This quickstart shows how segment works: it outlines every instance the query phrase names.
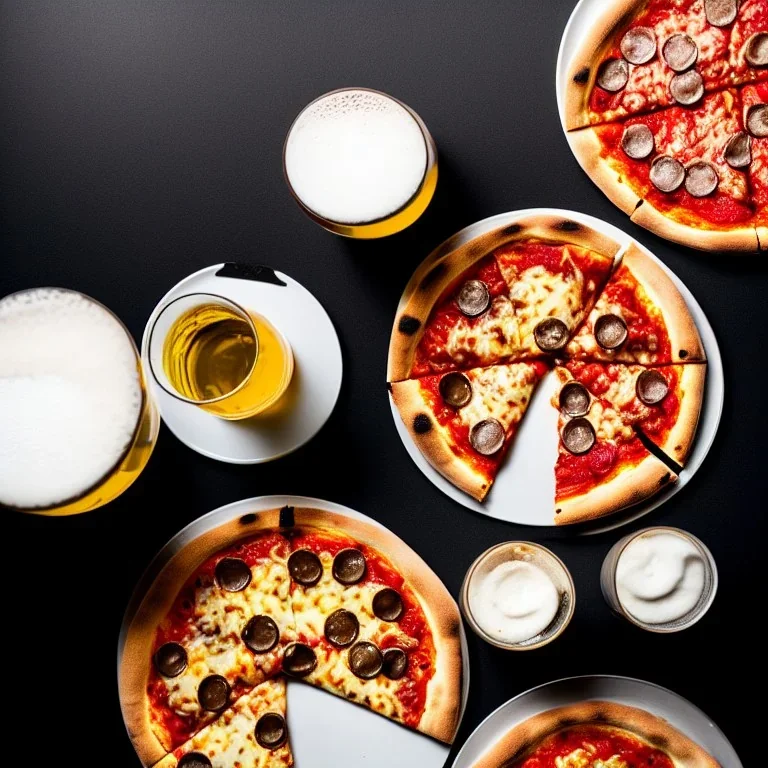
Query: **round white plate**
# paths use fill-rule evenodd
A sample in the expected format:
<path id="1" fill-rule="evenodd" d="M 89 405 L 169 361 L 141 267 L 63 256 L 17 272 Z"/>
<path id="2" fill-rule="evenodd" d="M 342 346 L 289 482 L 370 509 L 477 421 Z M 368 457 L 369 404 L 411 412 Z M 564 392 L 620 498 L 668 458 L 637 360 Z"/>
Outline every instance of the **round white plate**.
<path id="1" fill-rule="evenodd" d="M 672 691 L 649 682 L 620 676 L 583 676 L 557 680 L 531 689 L 511 699 L 492 713 L 475 729 L 458 754 L 452 768 L 471 768 L 481 756 L 514 726 L 543 711 L 588 700 L 607 700 L 644 709 L 665 719 L 712 755 L 720 764 L 729 768 L 743 768 L 742 764 L 725 735 L 702 711 L 685 699 Z"/>
<path id="2" fill-rule="evenodd" d="M 340 344 L 331 320 L 322 305 L 309 291 L 291 277 L 264 267 L 229 264 L 218 264 L 199 271 L 182 280 L 163 297 L 149 318 L 142 340 L 142 357 L 149 385 L 164 421 L 173 434 L 190 448 L 210 458 L 237 464 L 256 464 L 270 461 L 290 453 L 305 444 L 317 433 L 330 417 L 340 392 L 343 368 Z M 266 316 L 288 340 L 293 350 L 295 365 L 293 377 L 280 408 L 243 421 L 226 421 L 173 397 L 153 380 L 147 361 L 149 331 L 162 308 L 169 300 L 196 292 L 217 294 Z"/>
<path id="3" fill-rule="evenodd" d="M 390 768 L 394 765 L 406 768 L 443 768 L 450 752 L 449 746 L 397 724 L 364 708 L 300 682 L 288 680 L 288 722 L 291 746 L 296 764 L 316 768 L 334 768 L 364 765 L 368 768 Z M 126 610 L 118 642 L 118 670 L 129 625 L 144 595 L 165 563 L 189 542 L 211 529 L 247 514 L 286 506 L 311 507 L 363 520 L 380 528 L 386 528 L 375 520 L 346 507 L 319 499 L 296 496 L 265 496 L 235 502 L 212 511 L 192 522 L 170 540 L 153 560 L 139 582 Z M 460 720 L 463 715 L 468 696 L 470 668 L 465 632 L 462 623 L 461 632 L 463 667 L 463 687 Z"/>
<path id="4" fill-rule="evenodd" d="M 409 454 L 418 467 L 438 489 L 467 508 L 494 518 L 527 525 L 554 526 L 554 470 L 557 454 L 557 411 L 549 404 L 557 385 L 556 377 L 550 371 L 539 385 L 508 454 L 492 488 L 484 502 L 479 502 L 454 486 L 429 464 L 413 441 L 390 398 L 393 417 L 399 434 Z M 591 533 L 614 529 L 655 509 L 684 488 L 702 464 L 715 438 L 722 412 L 724 397 L 724 380 L 721 355 L 712 327 L 702 309 L 689 290 L 671 270 L 641 244 L 616 227 L 586 214 L 556 209 L 540 208 L 500 214 L 470 225 L 439 246 L 435 253 L 450 251 L 483 234 L 531 215 L 554 215 L 573 219 L 613 238 L 622 245 L 622 251 L 632 242 L 657 262 L 670 277 L 681 292 L 697 324 L 708 360 L 708 374 L 696 440 L 686 466 L 680 473 L 678 481 L 669 485 L 654 497 L 614 515 L 577 527 L 578 531 Z"/>

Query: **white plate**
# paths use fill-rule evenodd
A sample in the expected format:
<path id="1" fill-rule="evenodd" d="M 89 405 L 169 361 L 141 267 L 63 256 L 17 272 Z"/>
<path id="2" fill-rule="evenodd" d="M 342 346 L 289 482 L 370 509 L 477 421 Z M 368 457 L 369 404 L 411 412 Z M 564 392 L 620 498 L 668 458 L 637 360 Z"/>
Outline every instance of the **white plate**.
<path id="1" fill-rule="evenodd" d="M 284 273 L 261 267 L 218 264 L 199 271 L 182 280 L 163 297 L 149 318 L 142 340 L 142 358 L 146 372 L 149 330 L 164 305 L 174 298 L 195 292 L 218 294 L 266 316 L 288 340 L 294 352 L 295 370 L 286 395 L 287 407 L 243 421 L 226 421 L 175 398 L 159 386 L 148 373 L 148 383 L 164 421 L 173 434 L 190 448 L 210 458 L 237 464 L 253 464 L 267 462 L 290 453 L 308 442 L 321 428 L 331 415 L 340 391 L 343 370 L 341 350 L 337 334 L 325 309 L 307 289 Z M 276 276 L 281 284 L 271 280 Z M 226 276 L 218 274 L 223 269 Z"/>
<path id="2" fill-rule="evenodd" d="M 368 768 L 390 768 L 394 765 L 406 768 L 443 768 L 450 752 L 449 746 L 397 724 L 362 707 L 297 681 L 288 680 L 288 721 L 291 745 L 297 765 L 312 768 L 335 768 L 364 765 Z M 189 542 L 207 531 L 244 515 L 286 506 L 311 507 L 362 520 L 380 528 L 386 528 L 373 519 L 346 507 L 319 499 L 296 496 L 265 496 L 235 502 L 210 512 L 194 521 L 173 537 L 156 556 L 139 582 L 126 610 L 118 642 L 118 670 L 129 625 L 144 595 L 165 563 Z M 460 720 L 463 715 L 469 691 L 469 658 L 463 624 L 461 630 L 463 666 L 463 687 Z"/>
<path id="3" fill-rule="evenodd" d="M 409 454 L 418 467 L 438 489 L 467 508 L 494 518 L 527 525 L 554 526 L 554 470 L 557 454 L 557 412 L 549 403 L 557 385 L 555 376 L 549 372 L 539 385 L 494 485 L 484 502 L 479 502 L 454 486 L 429 464 L 414 442 L 390 398 L 390 403 L 397 430 Z M 685 468 L 680 472 L 678 481 L 648 500 L 616 514 L 577 528 L 580 532 L 594 532 L 610 530 L 636 519 L 658 507 L 683 489 L 700 467 L 714 440 L 720 421 L 724 399 L 724 380 L 721 355 L 712 327 L 702 309 L 691 293 L 675 274 L 644 246 L 616 227 L 586 214 L 556 209 L 539 208 L 501 214 L 470 225 L 439 246 L 435 253 L 453 250 L 472 239 L 530 215 L 547 215 L 560 216 L 578 221 L 614 239 L 622 245 L 622 250 L 632 242 L 660 265 L 682 293 L 697 324 L 708 360 L 708 373 L 698 430 L 694 446 Z"/>
<path id="4" fill-rule="evenodd" d="M 481 756 L 514 726 L 543 711 L 588 700 L 606 700 L 644 709 L 665 719 L 712 755 L 721 765 L 730 768 L 743 768 L 742 764 L 725 735 L 702 711 L 685 699 L 672 691 L 649 682 L 620 676 L 581 676 L 554 681 L 531 689 L 511 699 L 488 716 L 473 732 L 456 757 L 452 768 L 471 768 Z"/>

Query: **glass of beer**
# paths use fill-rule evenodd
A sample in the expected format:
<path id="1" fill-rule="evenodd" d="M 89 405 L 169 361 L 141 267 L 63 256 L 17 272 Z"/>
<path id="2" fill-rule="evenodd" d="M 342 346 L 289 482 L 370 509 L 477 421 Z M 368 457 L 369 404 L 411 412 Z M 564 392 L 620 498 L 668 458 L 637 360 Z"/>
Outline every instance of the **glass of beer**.
<path id="1" fill-rule="evenodd" d="M 287 389 L 293 375 L 294 359 L 289 342 L 266 318 L 223 297 L 211 294 L 197 293 L 181 296 L 171 301 L 162 308 L 151 328 L 148 349 L 150 369 L 157 383 L 171 395 L 226 420 L 238 420 L 255 416 L 276 405 Z"/>
<path id="2" fill-rule="evenodd" d="M 159 415 L 146 389 L 138 351 L 128 331 L 114 314 L 98 302 L 76 291 L 52 288 L 38 288 L 11 294 L 0 301 L 0 505 L 27 512 L 49 515 L 69 515 L 95 509 L 116 498 L 132 484 L 144 468 L 154 448 L 159 430 Z"/>
<path id="3" fill-rule="evenodd" d="M 395 98 L 378 91 L 361 88 L 345 88 L 327 93 L 306 106 L 291 125 L 284 147 L 283 159 L 285 176 L 292 194 L 309 217 L 331 232 L 349 237 L 367 239 L 390 235 L 409 227 L 425 211 L 433 196 L 437 182 L 437 154 L 435 144 L 426 126 L 417 113 Z"/>

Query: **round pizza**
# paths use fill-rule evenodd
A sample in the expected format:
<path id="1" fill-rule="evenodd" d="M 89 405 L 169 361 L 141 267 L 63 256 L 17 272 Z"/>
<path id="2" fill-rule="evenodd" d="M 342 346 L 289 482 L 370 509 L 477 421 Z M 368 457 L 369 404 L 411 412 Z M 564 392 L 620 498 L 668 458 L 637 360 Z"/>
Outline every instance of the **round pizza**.
<path id="1" fill-rule="evenodd" d="M 556 375 L 559 387 L 552 405 L 559 411 L 558 457 L 555 468 L 554 523 L 578 522 L 606 515 L 652 496 L 676 480 L 693 447 L 704 390 L 707 362 L 696 325 L 679 291 L 662 267 L 634 244 L 622 250 L 618 243 L 582 224 L 551 216 L 531 216 L 446 252 L 439 249 L 416 271 L 401 300 L 391 338 L 388 373 L 390 394 L 413 441 L 432 466 L 457 487 L 481 502 L 486 497 L 510 450 L 538 383 L 547 375 Z"/>
<path id="2" fill-rule="evenodd" d="M 604 193 L 636 223 L 678 243 L 705 250 L 753 251 L 768 250 L 768 0 L 615 0 L 581 43 L 567 74 L 564 110 L 571 145 L 581 165 Z"/>
<path id="3" fill-rule="evenodd" d="M 286 507 L 280 510 L 247 515 L 209 531 L 186 544 L 158 573 L 128 625 L 119 665 L 120 702 L 129 734 L 143 764 L 188 768 L 250 768 L 293 765 L 286 719 L 286 681 L 301 680 L 449 744 L 458 727 L 462 695 L 462 663 L 459 610 L 442 583 L 414 552 L 390 532 L 369 523 L 318 509 Z"/>
<path id="4" fill-rule="evenodd" d="M 699 746 L 660 717 L 644 710 L 613 702 L 589 701 L 547 711 L 534 716 L 514 727 L 473 764 L 473 768 L 642 768 L 719 768 L 719 764 Z"/>

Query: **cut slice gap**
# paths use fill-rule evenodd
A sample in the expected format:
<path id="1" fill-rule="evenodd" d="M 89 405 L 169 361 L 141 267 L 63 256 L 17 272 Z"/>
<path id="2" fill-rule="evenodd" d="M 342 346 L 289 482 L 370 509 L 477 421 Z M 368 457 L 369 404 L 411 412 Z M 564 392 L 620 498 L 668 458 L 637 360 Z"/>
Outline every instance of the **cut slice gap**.
<path id="1" fill-rule="evenodd" d="M 676 462 L 655 444 L 643 431 L 641 427 L 634 425 L 633 429 L 645 448 L 651 453 L 660 461 L 664 463 L 674 474 L 679 475 L 683 471 L 684 467 Z"/>
<path id="2" fill-rule="evenodd" d="M 568 361 L 565 366 L 569 376 L 586 387 L 592 396 L 603 399 L 614 409 L 625 424 L 633 427 L 647 448 L 654 446 L 653 454 L 662 460 L 677 474 L 685 464 L 693 448 L 704 395 L 707 368 L 706 363 L 670 364 L 661 366 L 579 361 Z"/>
<path id="3" fill-rule="evenodd" d="M 632 428 L 606 400 L 589 395 L 587 410 L 568 413 L 560 406 L 562 387 L 553 399 L 553 406 L 558 409 L 558 430 L 560 435 L 555 473 L 556 482 L 555 525 L 563 525 L 584 522 L 606 516 L 649 498 L 677 479 L 677 475 L 647 449 Z M 556 374 L 564 386 L 574 381 L 567 368 L 557 368 Z"/>
<path id="4" fill-rule="evenodd" d="M 392 395 L 401 417 L 414 442 L 431 465 L 457 487 L 480 501 L 487 495 L 531 399 L 535 387 L 548 368 L 542 361 L 535 360 L 476 369 L 466 372 L 463 385 L 470 398 L 461 406 L 462 400 L 447 395 L 453 406 L 446 402 L 447 391 L 456 373 L 392 383 Z M 498 427 L 489 428 L 487 435 L 478 435 L 477 430 L 491 421 Z M 500 445 L 492 451 L 491 437 Z"/>
<path id="5" fill-rule="evenodd" d="M 240 768 L 287 768 L 293 765 L 293 757 L 288 741 L 286 718 L 286 684 L 282 678 L 275 678 L 259 685 L 238 699 L 214 721 L 201 730 L 190 740 L 177 748 L 156 764 L 156 768 L 193 768 L 231 768 L 236 765 Z"/>
<path id="6" fill-rule="evenodd" d="M 572 359 L 657 365 L 667 363 L 702 361 L 707 358 L 694 320 L 682 295 L 672 280 L 658 263 L 632 242 L 626 250 L 621 263 L 609 280 L 591 312 L 566 348 L 566 356 Z"/>

